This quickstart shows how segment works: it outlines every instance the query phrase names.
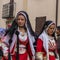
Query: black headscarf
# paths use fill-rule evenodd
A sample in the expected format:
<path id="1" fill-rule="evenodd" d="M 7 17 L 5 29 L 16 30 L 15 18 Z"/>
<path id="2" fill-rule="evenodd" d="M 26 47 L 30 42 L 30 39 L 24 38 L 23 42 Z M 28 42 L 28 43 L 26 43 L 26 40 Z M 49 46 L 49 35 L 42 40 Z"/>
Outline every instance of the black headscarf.
<path id="1" fill-rule="evenodd" d="M 18 28 L 17 19 L 19 15 L 23 15 L 25 17 L 27 24 L 28 29 L 30 33 L 32 36 L 36 36 L 32 28 L 29 20 L 29 16 L 28 16 L 27 12 L 23 11 L 19 11 L 17 14 L 16 18 L 13 20 L 11 27 L 7 30 L 5 35 L 9 34 L 7 35 L 9 35 L 11 39 L 10 40 L 10 44 L 12 41 L 11 40 L 13 36 L 13 35 Z"/>

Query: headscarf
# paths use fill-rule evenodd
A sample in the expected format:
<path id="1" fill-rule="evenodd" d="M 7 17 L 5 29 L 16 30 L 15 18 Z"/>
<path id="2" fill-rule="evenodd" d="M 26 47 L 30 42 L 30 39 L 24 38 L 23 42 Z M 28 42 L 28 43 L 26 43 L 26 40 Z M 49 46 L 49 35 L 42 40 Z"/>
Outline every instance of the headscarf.
<path id="1" fill-rule="evenodd" d="M 47 60 L 49 60 L 49 54 L 48 51 L 49 53 L 48 48 L 48 40 L 49 40 L 47 32 L 46 32 L 51 25 L 56 23 L 52 22 L 54 21 L 46 21 L 44 28 L 45 26 L 45 28 L 42 33 L 39 37 L 43 42 L 43 46 L 45 50 L 47 53 Z M 54 28 L 54 30 L 55 30 L 55 29 Z"/>
<path id="2" fill-rule="evenodd" d="M 46 21 L 45 26 L 45 30 L 47 31 L 49 27 L 53 24 L 55 25 L 56 24 L 52 21 Z M 57 27 L 55 27 L 54 32 L 56 28 Z"/>
<path id="3" fill-rule="evenodd" d="M 3 37 L 5 33 L 6 29 L 2 28 L 0 28 L 0 38 L 4 38 Z"/>
<path id="4" fill-rule="evenodd" d="M 34 37 L 34 32 L 33 31 L 30 23 L 28 14 L 24 11 L 20 11 L 17 13 L 16 20 L 19 15 L 23 15 L 25 17 L 26 21 L 25 26 L 27 29 L 28 36 L 30 37 L 31 36 L 31 38 L 29 39 L 31 39 L 33 35 Z M 32 39 L 33 42 L 35 42 L 35 39 Z M 29 36 L 29 35 L 30 35 L 30 36 Z"/>

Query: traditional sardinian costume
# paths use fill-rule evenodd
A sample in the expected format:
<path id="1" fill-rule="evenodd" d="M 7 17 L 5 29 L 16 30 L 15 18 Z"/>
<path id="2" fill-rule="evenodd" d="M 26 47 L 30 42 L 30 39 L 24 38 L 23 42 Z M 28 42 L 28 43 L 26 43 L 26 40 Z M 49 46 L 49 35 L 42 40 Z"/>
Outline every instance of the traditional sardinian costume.
<path id="1" fill-rule="evenodd" d="M 27 13 L 25 11 L 21 11 L 17 13 L 17 15 L 16 19 L 17 21 L 17 17 L 20 15 L 23 15 L 25 17 L 26 21 L 25 28 L 26 26 L 27 32 L 24 33 L 24 36 L 22 36 L 22 32 L 19 31 L 19 28 L 15 29 L 19 32 L 18 39 L 19 37 L 19 60 L 32 60 L 33 56 L 35 59 L 35 51 L 33 45 L 33 44 L 35 41 L 35 39 L 32 33 L 32 31 L 29 20 Z M 14 33 L 12 38 L 12 42 L 10 46 L 10 52 L 11 60 L 16 60 L 16 54 L 17 50 L 16 52 L 17 46 L 16 47 L 17 43 L 16 45 L 17 37 L 16 33 Z M 9 53 L 9 42 L 10 38 L 8 34 L 4 37 L 3 42 L 3 53 L 5 54 Z M 1 59 L 4 60 L 4 59 L 5 58 Z M 13 21 L 13 23 L 14 23 L 14 22 Z M 12 23 L 12 25 L 13 25 L 13 24 Z M 11 25 L 11 27 L 12 27 L 12 26 Z M 16 31 L 15 30 L 15 32 L 16 32 Z"/>
<path id="2" fill-rule="evenodd" d="M 55 60 L 56 59 L 55 56 L 56 49 L 53 48 L 56 47 L 56 43 L 54 37 L 53 36 L 49 36 L 47 33 L 48 28 L 53 24 L 55 24 L 51 21 L 47 21 L 45 25 L 45 29 L 39 37 L 38 36 L 37 42 L 36 53 L 37 57 L 41 59 L 41 60 L 45 60 L 43 59 L 48 60 Z M 55 31 L 55 30 L 54 29 L 54 31 Z M 49 44 L 50 44 L 50 45 L 49 46 Z M 51 49 L 52 48 L 54 49 Z"/>

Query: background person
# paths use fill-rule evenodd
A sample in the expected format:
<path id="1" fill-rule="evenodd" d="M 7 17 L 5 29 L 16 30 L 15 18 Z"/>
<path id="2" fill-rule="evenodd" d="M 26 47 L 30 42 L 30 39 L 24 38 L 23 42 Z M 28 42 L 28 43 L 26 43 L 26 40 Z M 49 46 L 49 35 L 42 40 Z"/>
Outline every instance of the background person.
<path id="1" fill-rule="evenodd" d="M 55 39 L 55 29 L 56 27 L 54 22 L 49 20 L 47 21 L 46 22 L 44 26 L 43 32 L 41 34 L 38 38 L 37 41 L 36 54 L 36 59 L 39 60 L 56 60 L 55 56 L 56 57 L 57 57 L 56 52 L 57 54 L 57 51 Z"/>
<path id="2" fill-rule="evenodd" d="M 57 26 L 56 32 L 57 36 L 57 40 L 56 38 L 57 44 L 57 48 L 59 56 L 59 60 L 60 60 L 60 26 Z"/>
<path id="3" fill-rule="evenodd" d="M 0 28 L 0 59 L 1 59 L 3 55 L 2 46 L 2 39 L 4 36 L 6 30 L 4 28 Z"/>

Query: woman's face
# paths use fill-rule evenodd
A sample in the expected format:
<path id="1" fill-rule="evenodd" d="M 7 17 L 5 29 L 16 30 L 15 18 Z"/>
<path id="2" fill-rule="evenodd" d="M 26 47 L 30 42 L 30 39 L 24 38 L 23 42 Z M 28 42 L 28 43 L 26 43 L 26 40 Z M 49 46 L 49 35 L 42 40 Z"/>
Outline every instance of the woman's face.
<path id="1" fill-rule="evenodd" d="M 18 26 L 20 27 L 24 27 L 26 21 L 24 16 L 23 15 L 19 15 L 17 19 Z"/>
<path id="2" fill-rule="evenodd" d="M 52 24 L 48 29 L 47 31 L 48 35 L 52 36 L 52 35 L 54 32 L 55 28 L 55 24 Z"/>

